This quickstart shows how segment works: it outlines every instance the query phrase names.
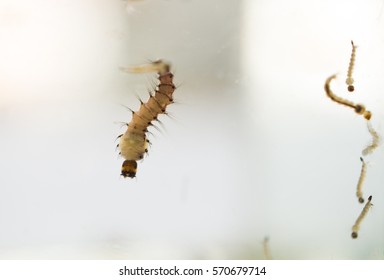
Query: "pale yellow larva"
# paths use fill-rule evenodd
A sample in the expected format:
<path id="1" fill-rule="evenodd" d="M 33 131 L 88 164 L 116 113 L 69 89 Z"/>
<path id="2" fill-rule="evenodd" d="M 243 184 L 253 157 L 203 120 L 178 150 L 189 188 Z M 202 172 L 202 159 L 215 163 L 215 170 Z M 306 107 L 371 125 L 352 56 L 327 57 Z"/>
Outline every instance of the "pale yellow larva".
<path id="1" fill-rule="evenodd" d="M 140 100 L 141 105 L 138 111 L 132 112 L 132 120 L 128 123 L 128 127 L 125 133 L 121 135 L 119 144 L 120 154 L 125 160 L 122 165 L 121 174 L 124 177 L 134 178 L 136 176 L 137 168 L 137 161 L 143 158 L 144 154 L 148 151 L 148 146 L 149 142 L 146 135 L 148 131 L 148 126 L 152 125 L 152 122 L 158 120 L 158 114 L 166 114 L 166 108 L 168 105 L 173 103 L 173 93 L 176 88 L 173 83 L 173 75 L 170 71 L 170 66 L 161 60 L 160 60 L 147 64 L 121 69 L 124 71 L 132 73 L 158 72 L 159 83 L 154 93 L 150 95 L 149 100 L 145 103 Z"/>
<path id="2" fill-rule="evenodd" d="M 364 150 L 363 148 L 362 154 L 365 156 L 372 153 L 379 145 L 380 143 L 380 137 L 378 133 L 374 130 L 370 121 L 367 121 L 367 126 L 368 130 L 372 137 L 372 141 L 370 145 L 368 145 Z"/>
<path id="3" fill-rule="evenodd" d="M 369 196 L 368 200 L 363 209 L 352 228 L 352 232 L 351 236 L 354 240 L 355 239 L 358 237 L 358 232 L 360 228 L 360 225 L 362 221 L 367 214 L 369 210 L 372 206 L 373 204 L 371 203 L 372 197 L 373 196 Z"/>
<path id="4" fill-rule="evenodd" d="M 362 192 L 362 188 L 366 175 L 367 168 L 367 164 L 366 163 L 362 157 L 360 157 L 360 159 L 362 163 L 362 165 L 359 179 L 357 184 L 357 188 L 356 195 L 358 198 L 358 200 L 360 203 L 364 203 L 363 193 Z"/>
<path id="5" fill-rule="evenodd" d="M 346 82 L 346 83 L 348 86 L 347 88 L 349 92 L 353 92 L 354 90 L 354 80 L 352 76 L 354 68 L 356 55 L 356 48 L 358 48 L 354 45 L 353 41 L 351 41 L 352 47 L 352 51 L 349 64 L 347 77 Z"/>

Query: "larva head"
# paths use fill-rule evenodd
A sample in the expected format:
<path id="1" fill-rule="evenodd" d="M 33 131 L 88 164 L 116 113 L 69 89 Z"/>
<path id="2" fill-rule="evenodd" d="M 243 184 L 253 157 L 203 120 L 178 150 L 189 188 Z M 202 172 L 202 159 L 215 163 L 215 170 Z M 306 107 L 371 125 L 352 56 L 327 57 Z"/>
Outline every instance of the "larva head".
<path id="1" fill-rule="evenodd" d="M 364 203 L 364 198 L 360 197 L 358 199 L 359 203 Z"/>
<path id="2" fill-rule="evenodd" d="M 355 239 L 358 237 L 358 233 L 354 231 L 353 231 L 351 235 L 352 238 Z"/>
<path id="3" fill-rule="evenodd" d="M 370 111 L 365 111 L 363 116 L 365 116 L 363 117 L 367 120 L 370 120 L 372 115 Z"/>
<path id="4" fill-rule="evenodd" d="M 349 92 L 353 92 L 354 90 L 354 86 L 353 85 L 349 85 L 347 88 Z"/>
<path id="5" fill-rule="evenodd" d="M 121 175 L 125 178 L 128 177 L 133 178 L 136 176 L 137 168 L 137 162 L 134 160 L 125 160 L 122 165 L 121 171 Z"/>

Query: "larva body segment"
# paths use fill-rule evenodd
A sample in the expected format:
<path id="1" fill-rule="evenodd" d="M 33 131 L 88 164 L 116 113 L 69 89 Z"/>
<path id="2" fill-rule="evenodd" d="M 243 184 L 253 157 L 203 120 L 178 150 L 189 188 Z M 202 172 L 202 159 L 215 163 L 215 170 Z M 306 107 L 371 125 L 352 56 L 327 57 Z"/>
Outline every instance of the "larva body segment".
<path id="1" fill-rule="evenodd" d="M 365 156 L 372 153 L 379 145 L 380 143 L 380 137 L 378 133 L 374 130 L 370 121 L 367 121 L 367 126 L 368 130 L 372 137 L 372 143 L 365 148 L 362 152 L 363 155 Z"/>
<path id="2" fill-rule="evenodd" d="M 358 48 L 354 45 L 353 41 L 351 41 L 352 47 L 352 51 L 349 64 L 347 77 L 346 82 L 346 83 L 348 86 L 347 88 L 349 92 L 353 92 L 354 90 L 354 84 L 353 86 L 354 80 L 352 76 L 354 68 L 355 62 L 356 52 L 356 48 Z"/>
<path id="3" fill-rule="evenodd" d="M 358 201 L 361 203 L 364 203 L 363 193 L 362 192 L 362 188 L 366 175 L 367 168 L 367 164 L 366 163 L 362 157 L 360 157 L 360 159 L 362 163 L 361 171 L 357 186 L 356 196 L 358 197 Z"/>
<path id="4" fill-rule="evenodd" d="M 159 60 L 152 63 L 121 69 L 124 71 L 132 73 L 143 73 L 155 71 L 158 73 L 159 83 L 154 93 L 150 95 L 149 99 L 145 104 L 142 100 L 139 110 L 132 113 L 132 120 L 129 122 L 127 131 L 120 137 L 120 142 L 118 146 L 120 149 L 120 154 L 125 160 L 122 165 L 121 174 L 124 177 L 134 178 L 136 176 L 137 166 L 137 161 L 143 158 L 144 154 L 148 151 L 148 142 L 146 135 L 148 131 L 148 126 L 152 125 L 152 122 L 157 120 L 159 114 L 164 114 L 168 105 L 173 103 L 173 92 L 175 91 L 175 87 L 173 83 L 173 75 L 170 71 L 170 66 L 161 60 Z"/>
<path id="5" fill-rule="evenodd" d="M 373 196 L 369 196 L 368 200 L 363 209 L 352 228 L 352 232 L 351 236 L 354 240 L 355 239 L 358 237 L 358 232 L 360 228 L 360 225 L 362 221 L 367 214 L 369 210 L 372 206 L 373 204 L 371 203 L 372 197 Z"/>

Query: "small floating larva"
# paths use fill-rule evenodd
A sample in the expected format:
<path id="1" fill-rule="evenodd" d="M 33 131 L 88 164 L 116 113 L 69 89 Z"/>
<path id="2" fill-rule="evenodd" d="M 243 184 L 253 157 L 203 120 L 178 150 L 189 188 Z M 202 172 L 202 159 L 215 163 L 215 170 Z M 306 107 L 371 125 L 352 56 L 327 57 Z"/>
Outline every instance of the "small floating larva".
<path id="1" fill-rule="evenodd" d="M 336 78 L 336 74 L 335 74 L 326 79 L 326 81 L 324 87 L 327 96 L 335 102 L 348 107 L 352 108 L 357 114 L 362 115 L 363 115 L 365 119 L 369 120 L 372 116 L 371 112 L 366 110 L 365 106 L 361 104 L 355 104 L 352 102 L 348 100 L 342 98 L 335 95 L 330 88 L 330 84 L 332 80 Z"/>
<path id="2" fill-rule="evenodd" d="M 170 71 L 170 65 L 160 60 L 148 64 L 125 68 L 121 68 L 122 71 L 133 73 L 138 73 L 157 72 L 159 81 L 157 88 L 153 94 L 150 93 L 150 96 L 147 102 L 140 101 L 141 105 L 138 111 L 132 111 L 132 119 L 128 124 L 128 128 L 125 133 L 121 135 L 119 144 L 120 154 L 125 160 L 122 165 L 121 174 L 124 177 L 134 178 L 136 176 L 137 168 L 137 161 L 143 158 L 144 153 L 148 152 L 148 144 L 150 143 L 147 139 L 146 135 L 148 126 L 152 125 L 152 122 L 157 120 L 159 114 L 166 114 L 166 108 L 168 105 L 173 103 L 173 93 L 176 88 L 173 83 L 173 75 Z"/>
<path id="3" fill-rule="evenodd" d="M 265 259 L 268 260 L 272 260 L 272 259 L 269 247 L 269 237 L 265 237 L 263 241 L 263 254 Z"/>
<path id="4" fill-rule="evenodd" d="M 358 232 L 360 228 L 360 225 L 362 221 L 368 212 L 370 208 L 371 208 L 373 204 L 371 203 L 372 197 L 373 196 L 369 196 L 368 200 L 363 209 L 352 228 L 352 232 L 351 236 L 354 240 L 355 239 L 358 237 Z"/>
<path id="5" fill-rule="evenodd" d="M 346 83 L 348 86 L 347 88 L 349 92 L 353 92 L 354 90 L 354 84 L 353 86 L 354 80 L 352 76 L 354 68 L 356 53 L 356 47 L 353 42 L 354 41 L 351 41 L 352 47 L 352 51 L 349 64 L 348 72 L 347 76 Z"/>
<path id="6" fill-rule="evenodd" d="M 357 186 L 356 196 L 358 197 L 358 201 L 361 203 L 364 203 L 363 193 L 362 192 L 362 188 L 365 178 L 367 169 L 367 165 L 363 158 L 361 156 L 360 159 L 362 163 L 361 171 Z"/>
<path id="7" fill-rule="evenodd" d="M 367 121 L 367 126 L 368 130 L 372 137 L 372 143 L 365 148 L 362 152 L 363 155 L 365 156 L 371 153 L 379 146 L 380 142 L 380 138 L 378 133 L 374 130 L 370 121 Z"/>

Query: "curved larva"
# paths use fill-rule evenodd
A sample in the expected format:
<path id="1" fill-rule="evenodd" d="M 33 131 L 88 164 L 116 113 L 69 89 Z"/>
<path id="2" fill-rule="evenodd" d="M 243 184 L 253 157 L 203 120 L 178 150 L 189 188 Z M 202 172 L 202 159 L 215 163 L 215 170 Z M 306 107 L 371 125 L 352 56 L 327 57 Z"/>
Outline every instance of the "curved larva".
<path id="1" fill-rule="evenodd" d="M 368 130 L 372 137 L 372 143 L 365 148 L 362 152 L 363 155 L 365 156 L 371 153 L 379 146 L 380 142 L 380 138 L 378 133 L 374 130 L 370 121 L 367 121 L 367 126 Z"/>
<path id="2" fill-rule="evenodd" d="M 366 110 L 365 106 L 361 104 L 355 104 L 352 102 L 348 100 L 342 98 L 335 95 L 330 88 L 330 84 L 332 80 L 336 78 L 337 74 L 335 74 L 326 79 L 326 81 L 324 87 L 327 96 L 335 102 L 348 107 L 352 108 L 357 114 L 362 115 L 363 115 L 365 119 L 369 120 L 371 117 L 371 112 Z"/>
<path id="3" fill-rule="evenodd" d="M 368 212 L 370 208 L 371 208 L 373 204 L 371 203 L 372 197 L 373 196 L 369 196 L 368 200 L 361 213 L 357 219 L 355 223 L 352 228 L 352 232 L 351 236 L 354 240 L 355 239 L 358 237 L 358 232 L 360 228 L 360 225 L 362 221 Z"/>
<path id="4" fill-rule="evenodd" d="M 141 105 L 138 111 L 132 112 L 132 119 L 128 124 L 128 129 L 120 138 L 120 142 L 118 146 L 120 150 L 120 154 L 125 160 L 122 165 L 121 174 L 124 177 L 134 178 L 136 176 L 137 166 L 137 160 L 142 159 L 144 155 L 148 150 L 148 146 L 149 142 L 146 136 L 148 126 L 152 125 L 152 122 L 157 120 L 159 114 L 166 114 L 166 106 L 173 103 L 173 93 L 175 89 L 173 82 L 173 75 L 170 71 L 170 66 L 161 60 L 153 62 L 153 63 L 125 68 L 121 70 L 133 73 L 157 72 L 159 81 L 157 88 L 153 94 L 151 94 L 147 102 L 140 101 Z"/>
<path id="5" fill-rule="evenodd" d="M 360 157 L 360 159 L 362 163 L 361 171 L 357 186 L 356 196 L 358 197 L 358 201 L 361 203 L 364 203 L 363 193 L 362 192 L 362 188 L 366 175 L 367 168 L 367 164 L 366 163 L 362 157 Z"/>
<path id="6" fill-rule="evenodd" d="M 348 88 L 347 88 L 349 92 L 353 92 L 354 90 L 354 85 L 353 87 L 354 80 L 352 76 L 354 68 L 356 53 L 356 47 L 353 42 L 354 41 L 351 41 L 352 47 L 352 51 L 349 64 L 347 77 L 346 82 L 346 83 L 348 86 Z"/>

